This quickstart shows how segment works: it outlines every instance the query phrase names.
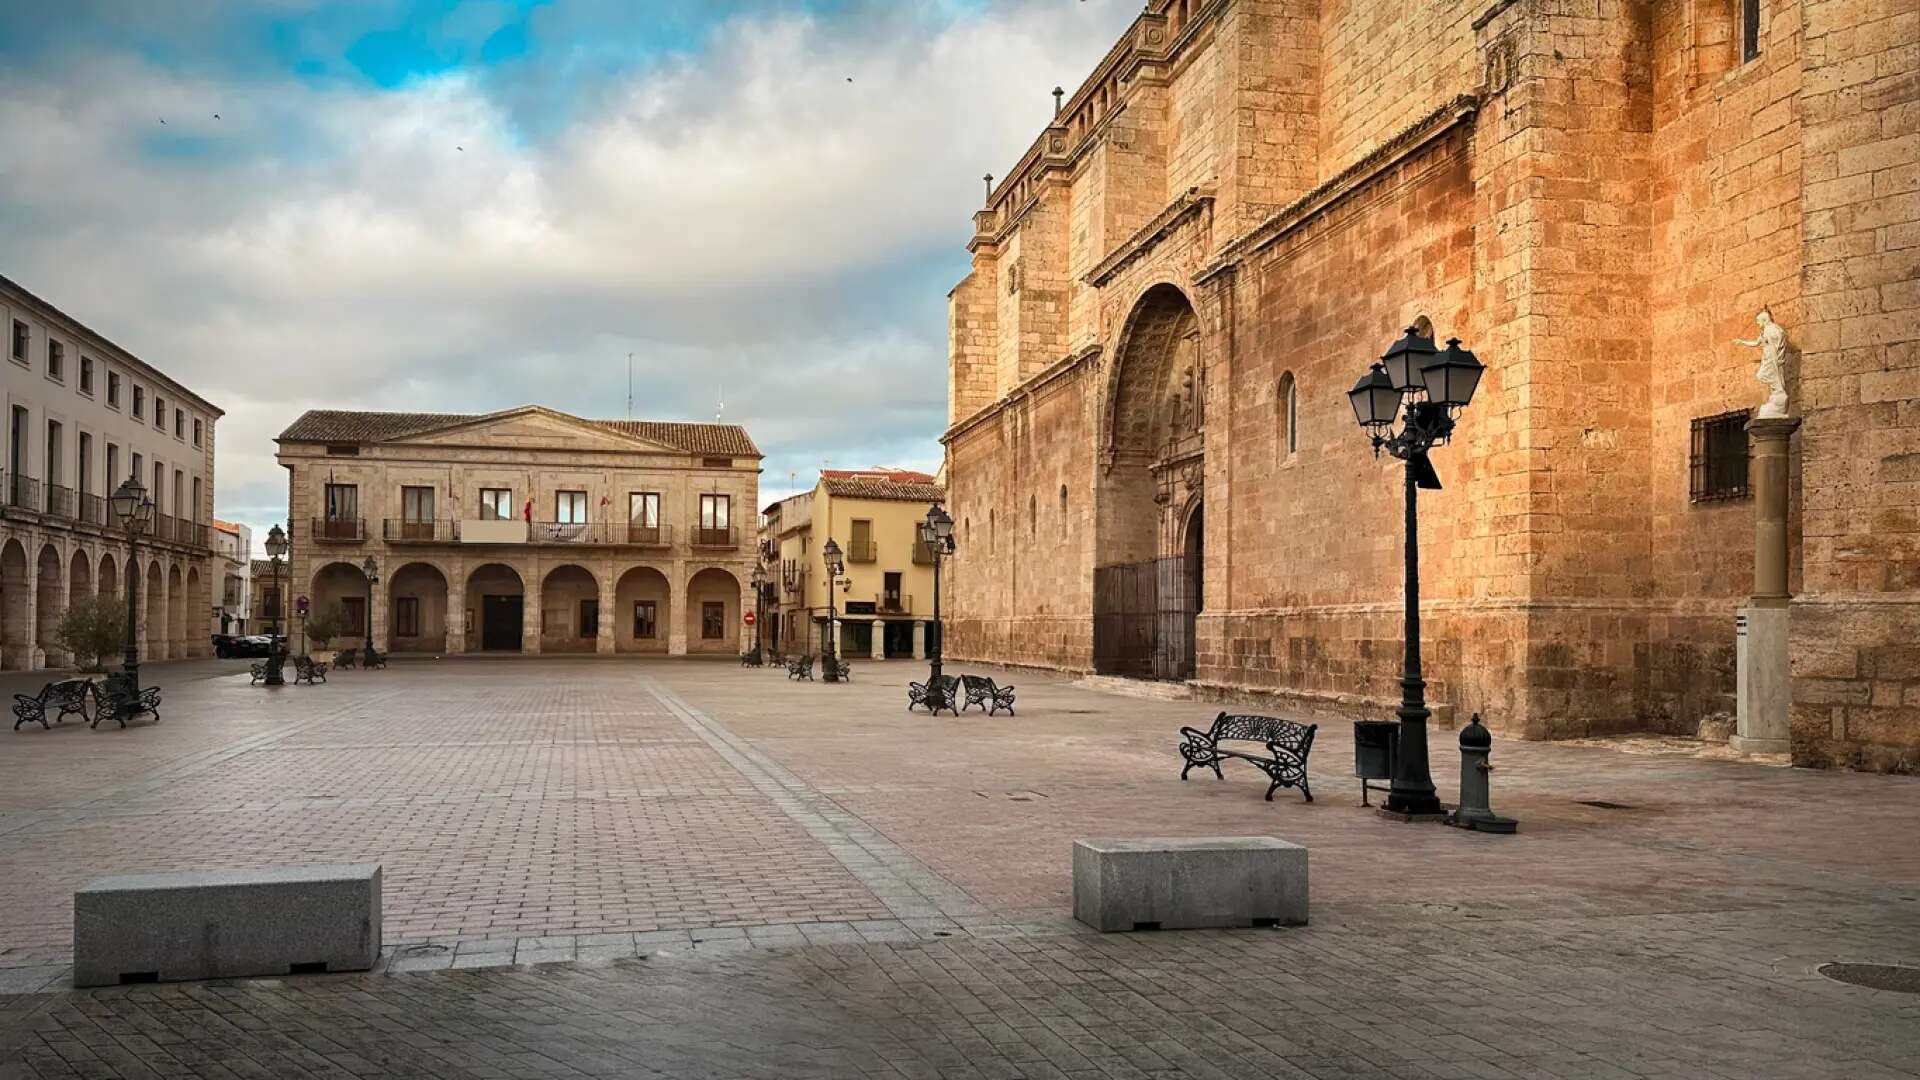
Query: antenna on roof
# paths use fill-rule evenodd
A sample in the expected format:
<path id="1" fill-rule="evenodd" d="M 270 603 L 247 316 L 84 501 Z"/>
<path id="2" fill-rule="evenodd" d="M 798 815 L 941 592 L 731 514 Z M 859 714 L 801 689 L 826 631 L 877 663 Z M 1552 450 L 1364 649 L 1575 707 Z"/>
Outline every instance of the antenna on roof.
<path id="1" fill-rule="evenodd" d="M 723 387 L 716 386 L 716 423 L 721 422 L 724 409 L 724 392 Z"/>
<path id="2" fill-rule="evenodd" d="M 626 416 L 628 421 L 632 421 L 633 377 L 633 352 L 628 352 L 627 357 L 627 383 Z"/>

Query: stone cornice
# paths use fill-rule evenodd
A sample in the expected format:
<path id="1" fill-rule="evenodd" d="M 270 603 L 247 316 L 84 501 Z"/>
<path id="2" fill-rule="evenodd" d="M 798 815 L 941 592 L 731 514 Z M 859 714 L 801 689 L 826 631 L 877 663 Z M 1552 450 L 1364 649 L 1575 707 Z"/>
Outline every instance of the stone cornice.
<path id="1" fill-rule="evenodd" d="M 1149 251 L 1190 217 L 1211 209 L 1216 197 L 1210 188 L 1193 187 L 1165 208 L 1150 221 L 1115 249 L 1082 279 L 1089 285 L 1102 286 L 1121 270 Z"/>
<path id="2" fill-rule="evenodd" d="M 1404 129 L 1361 158 L 1226 245 L 1194 279 L 1198 285 L 1230 269 L 1294 231 L 1334 203 L 1339 202 L 1377 176 L 1419 152 L 1461 126 L 1472 124 L 1480 104 L 1474 95 L 1461 95 Z"/>
<path id="3" fill-rule="evenodd" d="M 1059 359 L 1027 379 L 991 404 L 950 426 L 939 440 L 945 445 L 998 417 L 1016 402 L 1033 397 L 1051 384 L 1081 369 L 1097 362 L 1102 352 L 1101 346 L 1095 342 Z"/>

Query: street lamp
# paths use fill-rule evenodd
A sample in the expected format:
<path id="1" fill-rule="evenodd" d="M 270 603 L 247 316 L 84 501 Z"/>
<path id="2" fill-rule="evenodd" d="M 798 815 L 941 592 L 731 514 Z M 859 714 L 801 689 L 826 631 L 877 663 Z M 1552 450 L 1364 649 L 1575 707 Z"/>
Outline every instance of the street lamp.
<path id="1" fill-rule="evenodd" d="M 367 579 L 369 590 L 366 606 L 365 631 L 362 667 L 371 669 L 376 662 L 377 656 L 374 645 L 373 634 L 373 609 L 377 583 L 379 579 L 377 564 L 373 556 L 368 556 L 363 562 L 361 568 Z"/>
<path id="2" fill-rule="evenodd" d="M 767 575 L 763 564 L 757 561 L 751 576 L 755 599 L 754 644 L 754 661 L 756 665 L 764 663 L 762 628 L 764 617 L 764 593 L 767 581 Z"/>
<path id="3" fill-rule="evenodd" d="M 1485 368 L 1471 352 L 1459 348 L 1459 339 L 1450 339 L 1444 351 L 1436 350 L 1431 340 L 1410 326 L 1348 394 L 1356 419 L 1370 438 L 1376 457 L 1382 450 L 1405 463 L 1405 646 L 1399 743 L 1395 773 L 1384 809 L 1397 814 L 1436 815 L 1443 812 L 1429 770 L 1426 724 L 1431 715 L 1425 703 L 1420 647 L 1417 523 L 1417 489 L 1440 489 L 1440 482 L 1427 456 L 1431 447 L 1449 442 L 1458 411 L 1469 404 Z"/>
<path id="4" fill-rule="evenodd" d="M 933 613 L 932 640 L 927 650 L 930 667 L 930 680 L 938 680 L 942 674 L 943 632 L 940 607 L 941 593 L 941 563 L 944 556 L 953 552 L 953 518 L 937 503 L 930 508 L 926 517 L 918 526 L 919 538 L 928 551 L 933 564 Z"/>
<path id="5" fill-rule="evenodd" d="M 826 587 L 828 606 L 828 617 L 823 644 L 823 680 L 827 682 L 838 682 L 836 613 L 833 592 L 838 586 L 845 567 L 843 553 L 835 540 L 829 537 L 823 549 L 823 557 L 828 576 Z"/>
<path id="6" fill-rule="evenodd" d="M 272 571 L 274 603 L 271 614 L 269 650 L 264 683 L 270 686 L 284 685 L 283 669 L 285 656 L 280 626 L 281 611 L 286 603 L 280 582 L 282 562 L 290 547 L 287 535 L 280 525 L 276 524 L 270 530 L 265 543 Z"/>
<path id="7" fill-rule="evenodd" d="M 123 664 L 124 680 L 129 694 L 137 693 L 139 689 L 138 673 L 139 657 L 136 630 L 138 602 L 137 538 L 151 526 L 155 505 L 146 498 L 146 491 L 135 476 L 125 480 L 108 500 L 115 520 L 128 535 L 127 606 Z"/>

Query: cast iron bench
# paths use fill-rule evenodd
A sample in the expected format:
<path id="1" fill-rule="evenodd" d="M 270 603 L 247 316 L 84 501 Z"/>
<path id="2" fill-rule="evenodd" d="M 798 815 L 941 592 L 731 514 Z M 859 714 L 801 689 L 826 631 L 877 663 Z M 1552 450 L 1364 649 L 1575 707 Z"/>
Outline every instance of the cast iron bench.
<path id="1" fill-rule="evenodd" d="M 327 663 L 314 661 L 309 656 L 297 656 L 292 658 L 296 673 L 295 685 L 304 682 L 310 685 L 326 682 Z"/>
<path id="2" fill-rule="evenodd" d="M 256 684 L 260 683 L 265 679 L 267 671 L 267 662 L 264 661 L 250 665 L 250 677 L 251 683 Z"/>
<path id="3" fill-rule="evenodd" d="M 358 667 L 359 649 L 343 649 L 335 653 L 332 665 L 335 670 Z"/>
<path id="4" fill-rule="evenodd" d="M 1193 767 L 1211 768 L 1221 778 L 1219 762 L 1228 757 L 1241 759 L 1266 773 L 1272 780 L 1265 797 L 1269 802 L 1279 787 L 1298 787 L 1308 803 L 1312 801 L 1306 764 L 1318 725 L 1304 725 L 1278 718 L 1256 715 L 1231 715 L 1221 711 L 1208 732 L 1182 726 L 1179 749 L 1186 762 L 1181 774 L 1182 781 Z M 1219 744 L 1230 740 L 1265 744 L 1268 756 L 1223 747 Z"/>
<path id="5" fill-rule="evenodd" d="M 959 714 L 954 701 L 959 680 L 953 676 L 943 675 L 926 683 L 910 682 L 908 689 L 909 712 L 916 706 L 925 706 L 934 716 L 942 709 Z"/>
<path id="6" fill-rule="evenodd" d="M 814 658 L 809 654 L 786 660 L 788 679 L 805 679 L 811 681 L 813 677 L 812 667 Z"/>
<path id="7" fill-rule="evenodd" d="M 998 687 L 991 678 L 972 675 L 962 675 L 961 680 L 966 690 L 966 702 L 962 709 L 977 705 L 994 716 L 1001 707 L 1014 714 L 1014 686 Z"/>
<path id="8" fill-rule="evenodd" d="M 40 722 L 44 730 L 49 728 L 46 712 L 51 705 L 59 710 L 53 722 L 62 722 L 68 713 L 77 713 L 83 720 L 87 719 L 86 702 L 93 684 L 87 679 L 66 679 L 45 684 L 37 696 L 16 694 L 13 711 L 17 718 L 13 729 L 17 730 L 26 722 Z"/>
<path id="9" fill-rule="evenodd" d="M 387 654 L 371 649 L 363 650 L 361 658 L 361 668 L 366 669 L 384 669 L 387 665 Z"/>
<path id="10" fill-rule="evenodd" d="M 160 718 L 158 710 L 161 699 L 161 689 L 155 685 L 133 691 L 123 674 L 116 673 L 108 676 L 104 682 L 94 687 L 96 710 L 89 727 L 96 727 L 102 719 L 113 719 L 124 729 L 128 720 L 143 714 L 151 715 L 156 723 Z"/>
<path id="11" fill-rule="evenodd" d="M 740 655 L 740 662 L 742 667 L 757 667 L 762 666 L 763 660 L 759 653 L 750 651 L 744 652 Z"/>
<path id="12" fill-rule="evenodd" d="M 850 681 L 851 675 L 850 663 L 846 660 L 838 657 L 823 661 L 823 673 L 827 670 L 827 665 L 831 664 L 836 677 L 840 681 Z"/>

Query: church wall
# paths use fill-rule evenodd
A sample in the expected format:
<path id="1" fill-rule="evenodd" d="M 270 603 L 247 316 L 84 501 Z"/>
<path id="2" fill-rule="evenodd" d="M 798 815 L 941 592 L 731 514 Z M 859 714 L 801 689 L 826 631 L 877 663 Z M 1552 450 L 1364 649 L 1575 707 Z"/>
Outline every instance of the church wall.
<path id="1" fill-rule="evenodd" d="M 1801 86 L 1798 5 L 1776 2 L 1766 5 L 1761 55 L 1741 64 L 1732 4 L 1724 0 L 1690 0 L 1655 6 L 1652 269 L 1652 575 L 1646 720 L 1655 729 L 1693 735 L 1701 719 L 1735 713 L 1735 615 L 1753 589 L 1753 500 L 1693 503 L 1689 493 L 1692 420 L 1758 405 L 1768 392 L 1754 377 L 1759 351 L 1731 343 L 1758 336 L 1753 315 L 1766 306 L 1783 325 L 1800 326 L 1800 131 L 1793 104 Z"/>
<path id="2" fill-rule="evenodd" d="M 1472 20 L 1495 5 L 1484 0 L 1320 0 L 1318 21 L 1321 62 L 1318 73 L 1320 131 L 1318 160 L 1320 178 L 1330 177 L 1400 130 L 1460 94 L 1471 92 L 1480 81 Z"/>

